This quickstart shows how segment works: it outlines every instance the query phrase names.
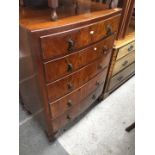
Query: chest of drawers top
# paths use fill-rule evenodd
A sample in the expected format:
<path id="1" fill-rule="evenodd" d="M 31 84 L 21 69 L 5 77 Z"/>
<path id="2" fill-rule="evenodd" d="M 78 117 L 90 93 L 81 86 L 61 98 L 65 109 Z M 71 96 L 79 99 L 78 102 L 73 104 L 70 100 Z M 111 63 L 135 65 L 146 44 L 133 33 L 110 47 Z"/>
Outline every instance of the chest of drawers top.
<path id="1" fill-rule="evenodd" d="M 46 34 L 49 34 L 49 32 L 57 32 L 62 31 L 69 30 L 73 28 L 90 24 L 99 20 L 104 20 L 113 16 L 121 14 L 121 9 L 117 8 L 113 9 L 107 9 L 102 11 L 90 12 L 74 16 L 66 17 L 68 18 L 59 19 L 56 21 L 51 21 L 49 15 L 50 10 L 46 9 L 42 9 L 24 8 L 20 8 L 20 18 L 19 22 L 20 26 L 32 32 L 40 31 L 41 32 L 44 30 L 51 30 Z"/>

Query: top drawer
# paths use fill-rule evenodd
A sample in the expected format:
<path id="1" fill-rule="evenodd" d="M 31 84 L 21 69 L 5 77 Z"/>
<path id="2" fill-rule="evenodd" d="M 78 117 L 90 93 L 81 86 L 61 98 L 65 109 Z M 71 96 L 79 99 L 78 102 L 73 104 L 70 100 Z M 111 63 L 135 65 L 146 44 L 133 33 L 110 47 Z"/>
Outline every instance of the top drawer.
<path id="1" fill-rule="evenodd" d="M 91 63 L 99 58 L 101 58 L 105 59 L 105 63 L 109 57 L 109 53 L 111 53 L 112 45 L 113 47 L 114 37 L 115 39 L 114 35 L 113 35 L 101 41 L 79 51 L 63 57 L 49 61 L 44 63 L 45 74 L 46 82 L 48 83 L 56 80 L 64 76 L 68 75 L 85 66 Z"/>
<path id="2" fill-rule="evenodd" d="M 119 23 L 120 15 L 108 19 L 106 20 L 95 23 L 88 26 L 82 27 L 68 31 L 63 32 L 49 35 L 43 36 L 41 37 L 41 41 L 42 53 L 43 59 L 55 58 L 68 54 L 86 46 L 97 41 L 102 39 L 107 36 L 115 32 L 117 32 Z"/>
<path id="3" fill-rule="evenodd" d="M 122 47 L 122 48 L 119 49 L 116 60 L 117 60 L 125 56 L 131 52 L 135 50 L 135 42 L 132 42 L 128 44 L 127 45 Z"/>

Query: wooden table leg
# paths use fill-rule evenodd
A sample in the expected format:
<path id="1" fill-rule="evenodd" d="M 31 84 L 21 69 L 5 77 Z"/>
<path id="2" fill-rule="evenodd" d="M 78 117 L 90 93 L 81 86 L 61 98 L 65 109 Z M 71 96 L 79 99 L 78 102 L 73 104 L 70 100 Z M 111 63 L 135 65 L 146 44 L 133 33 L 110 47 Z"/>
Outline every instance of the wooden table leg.
<path id="1" fill-rule="evenodd" d="M 51 19 L 54 21 L 58 19 L 58 16 L 56 10 L 58 6 L 58 0 L 48 0 L 48 6 L 52 9 L 51 12 Z"/>

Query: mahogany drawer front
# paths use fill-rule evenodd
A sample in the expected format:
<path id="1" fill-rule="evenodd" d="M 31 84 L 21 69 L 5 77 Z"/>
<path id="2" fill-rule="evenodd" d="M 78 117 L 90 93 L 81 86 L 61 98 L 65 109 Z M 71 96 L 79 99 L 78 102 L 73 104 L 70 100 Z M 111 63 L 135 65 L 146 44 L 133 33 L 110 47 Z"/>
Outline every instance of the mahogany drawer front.
<path id="1" fill-rule="evenodd" d="M 135 53 L 133 50 L 131 53 L 120 59 L 116 62 L 113 69 L 112 76 L 113 76 L 118 73 L 118 72 L 122 70 L 129 65 L 135 61 Z"/>
<path id="2" fill-rule="evenodd" d="M 117 60 L 125 56 L 131 52 L 135 50 L 135 42 L 132 42 L 128 44 L 129 45 L 123 46 L 123 47 L 119 49 L 116 60 Z"/>
<path id="3" fill-rule="evenodd" d="M 70 53 L 80 49 L 90 44 L 100 40 L 107 36 L 108 36 L 114 33 L 115 32 L 117 32 L 119 23 L 120 15 L 118 15 L 108 19 L 83 27 L 75 29 L 68 31 L 58 33 L 44 36 L 41 37 L 41 43 L 42 53 L 43 59 L 47 59 L 51 58 L 51 59 L 66 55 Z"/>
<path id="4" fill-rule="evenodd" d="M 88 108 L 102 93 L 104 84 L 101 85 L 101 86 L 96 89 L 96 90 L 89 94 L 89 96 L 79 103 L 74 106 L 74 107 L 70 109 L 65 113 L 57 118 L 53 120 L 52 121 L 52 126 L 55 133 L 57 131 L 72 121 L 87 109 L 88 109 Z"/>
<path id="5" fill-rule="evenodd" d="M 130 75 L 133 73 L 134 73 L 135 69 L 135 63 L 132 63 L 132 64 L 122 71 L 114 76 L 111 80 L 109 86 L 108 90 L 110 90 L 123 81 Z"/>
<path id="6" fill-rule="evenodd" d="M 64 57 L 53 61 L 50 61 L 44 64 L 45 72 L 46 83 L 54 81 L 60 78 L 70 74 L 75 71 L 88 64 L 94 61 L 99 58 L 103 57 L 103 59 L 109 59 L 109 53 L 111 53 L 111 50 L 115 36 L 113 35 L 92 46 L 80 51 Z"/>
<path id="7" fill-rule="evenodd" d="M 75 90 L 69 94 L 65 96 L 54 102 L 50 103 L 51 117 L 53 119 L 54 119 L 62 114 L 66 111 L 73 107 L 73 106 L 77 104 L 83 100 L 85 98 L 92 92 L 96 89 L 103 83 L 104 83 L 106 77 L 107 69 L 109 68 L 107 68 L 102 72 L 100 73 L 95 77 L 89 81 L 81 87 Z"/>
<path id="8" fill-rule="evenodd" d="M 111 53 L 110 51 L 107 55 L 106 59 L 103 58 L 105 57 L 102 57 L 93 62 L 77 71 L 73 73 L 68 76 L 49 84 L 47 84 L 47 90 L 48 94 L 49 102 L 52 102 L 57 99 L 67 94 L 81 86 L 85 83 L 92 79 L 95 76 L 102 71 L 108 66 L 111 57 Z"/>

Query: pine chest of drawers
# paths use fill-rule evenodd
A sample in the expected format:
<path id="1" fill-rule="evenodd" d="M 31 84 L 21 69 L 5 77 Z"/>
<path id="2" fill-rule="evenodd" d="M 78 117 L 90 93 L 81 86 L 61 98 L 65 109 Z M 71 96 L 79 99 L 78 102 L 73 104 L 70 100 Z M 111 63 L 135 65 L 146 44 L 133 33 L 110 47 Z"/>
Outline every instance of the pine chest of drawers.
<path id="1" fill-rule="evenodd" d="M 31 12 L 31 17 L 25 9 L 20 19 L 20 96 L 26 108 L 32 113 L 36 112 L 38 109 L 43 108 L 43 122 L 47 133 L 49 137 L 53 137 L 57 135 L 57 133 L 81 114 L 93 103 L 101 96 L 104 87 L 109 65 L 111 58 L 113 45 L 116 33 L 117 33 L 120 17 L 121 9 L 111 9 L 107 10 L 86 14 L 88 15 L 82 15 L 66 18 L 52 22 L 44 14 L 44 12 L 38 17 Z"/>
<path id="2" fill-rule="evenodd" d="M 116 41 L 114 46 L 112 60 L 110 65 L 109 72 L 107 77 L 106 84 L 104 92 L 104 97 L 106 97 L 111 93 L 117 88 L 120 86 L 131 77 L 135 74 L 135 40 L 134 33 L 131 33 L 131 34 L 125 37 L 125 39 L 120 40 Z"/>

